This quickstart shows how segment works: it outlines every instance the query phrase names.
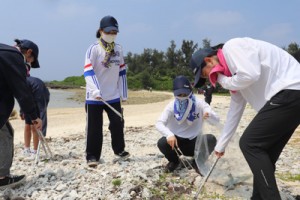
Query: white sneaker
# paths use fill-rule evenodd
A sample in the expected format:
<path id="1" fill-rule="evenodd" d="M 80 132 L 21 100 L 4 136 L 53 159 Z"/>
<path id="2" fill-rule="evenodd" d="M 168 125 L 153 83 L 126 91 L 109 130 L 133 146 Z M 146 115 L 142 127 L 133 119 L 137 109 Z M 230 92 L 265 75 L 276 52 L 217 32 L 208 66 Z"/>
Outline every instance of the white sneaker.
<path id="1" fill-rule="evenodd" d="M 30 156 L 31 154 L 31 150 L 29 148 L 25 148 L 23 151 L 23 155 L 26 156 Z"/>
<path id="2" fill-rule="evenodd" d="M 34 149 L 30 150 L 31 154 L 36 155 L 37 151 L 38 150 L 32 150 Z"/>

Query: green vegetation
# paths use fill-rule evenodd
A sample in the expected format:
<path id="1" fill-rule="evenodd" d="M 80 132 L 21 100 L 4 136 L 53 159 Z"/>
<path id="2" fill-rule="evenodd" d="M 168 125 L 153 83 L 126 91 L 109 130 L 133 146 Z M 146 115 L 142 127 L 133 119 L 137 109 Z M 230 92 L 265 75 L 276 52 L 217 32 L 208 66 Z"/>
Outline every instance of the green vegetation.
<path id="1" fill-rule="evenodd" d="M 119 179 L 113 179 L 112 182 L 112 184 L 116 187 L 120 186 L 122 181 Z"/>
<path id="2" fill-rule="evenodd" d="M 141 54 L 134 54 L 130 52 L 125 56 L 125 60 L 128 67 L 127 76 L 129 89 L 134 90 L 146 89 L 161 90 L 172 90 L 172 80 L 178 75 L 186 75 L 192 83 L 194 79 L 194 76 L 189 66 L 190 59 L 192 55 L 198 49 L 198 44 L 188 40 L 183 40 L 179 49 L 173 40 L 170 43 L 170 47 L 167 48 L 166 52 L 159 51 L 155 49 L 149 49 L 145 48 Z M 47 83 L 49 87 L 56 88 L 77 88 L 81 86 L 85 86 L 85 81 L 83 76 L 72 76 L 66 78 L 62 81 L 52 81 Z M 287 51 L 299 61 L 300 61 L 300 49 L 298 43 L 291 43 L 287 48 L 282 48 Z M 218 83 L 214 93 L 228 93 L 228 91 L 223 89 Z M 211 47 L 209 39 L 202 39 L 202 48 Z"/>
<path id="3" fill-rule="evenodd" d="M 205 193 L 203 194 L 202 194 L 198 197 L 202 197 L 199 199 L 214 199 L 223 200 L 227 200 L 231 199 L 232 200 L 232 198 L 227 198 L 223 195 L 222 195 L 215 193 Z"/>
<path id="4" fill-rule="evenodd" d="M 81 76 L 71 76 L 66 78 L 62 81 L 56 81 L 56 80 L 46 83 L 47 86 L 53 88 L 60 88 L 64 89 L 69 88 L 79 88 L 81 86 L 85 86 L 85 80 L 83 75 Z"/>
<path id="5" fill-rule="evenodd" d="M 281 179 L 285 181 L 292 181 L 290 182 L 300 181 L 300 174 L 292 174 L 288 172 L 289 173 L 277 173 L 276 176 Z"/>

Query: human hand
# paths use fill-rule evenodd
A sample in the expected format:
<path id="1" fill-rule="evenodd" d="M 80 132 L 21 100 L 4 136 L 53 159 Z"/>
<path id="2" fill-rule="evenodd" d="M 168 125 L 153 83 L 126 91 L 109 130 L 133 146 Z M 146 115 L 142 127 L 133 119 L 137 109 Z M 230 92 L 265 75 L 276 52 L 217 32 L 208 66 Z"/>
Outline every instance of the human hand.
<path id="1" fill-rule="evenodd" d="M 210 118 L 209 117 L 209 112 L 208 114 L 207 112 L 203 114 L 203 118 L 206 119 Z"/>
<path id="2" fill-rule="evenodd" d="M 178 146 L 176 137 L 175 136 L 171 136 L 167 138 L 167 142 L 171 147 L 173 151 L 174 147 L 177 147 Z"/>
<path id="3" fill-rule="evenodd" d="M 215 155 L 219 158 L 221 158 L 224 154 L 226 152 L 221 152 L 215 151 Z"/>
<path id="4" fill-rule="evenodd" d="M 102 101 L 102 99 L 99 95 L 97 98 L 96 96 L 96 99 Z"/>
<path id="5" fill-rule="evenodd" d="M 34 126 L 37 130 L 42 130 L 42 120 L 39 118 L 35 119 L 37 120 L 32 120 L 32 122 Z"/>

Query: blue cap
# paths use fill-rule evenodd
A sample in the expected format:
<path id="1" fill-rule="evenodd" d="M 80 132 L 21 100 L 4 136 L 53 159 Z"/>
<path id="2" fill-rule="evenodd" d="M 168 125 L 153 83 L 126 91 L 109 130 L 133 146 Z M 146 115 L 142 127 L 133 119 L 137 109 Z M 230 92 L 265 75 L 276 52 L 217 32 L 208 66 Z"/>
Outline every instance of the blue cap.
<path id="1" fill-rule="evenodd" d="M 189 95 L 192 91 L 192 88 L 190 83 L 188 79 L 184 76 L 180 75 L 181 76 L 178 76 L 174 79 L 173 84 L 173 90 L 174 96 L 179 96 L 181 94 Z"/>
<path id="2" fill-rule="evenodd" d="M 117 21 L 114 17 L 110 16 L 106 16 L 102 18 L 100 22 L 100 29 L 103 29 L 104 32 L 116 31 L 119 32 L 118 26 L 118 22 Z"/>
<path id="3" fill-rule="evenodd" d="M 212 48 L 207 48 L 203 49 L 200 49 L 195 52 L 192 56 L 191 60 L 190 61 L 190 66 L 195 76 L 194 87 L 198 88 L 204 85 L 206 80 L 205 78 L 201 78 L 201 73 L 204 66 L 204 58 L 212 55 L 217 51 Z"/>
<path id="4" fill-rule="evenodd" d="M 24 40 L 15 39 L 14 41 L 18 44 L 16 45 L 19 46 L 21 48 L 27 49 L 31 49 L 32 51 L 33 56 L 34 58 L 34 62 L 33 62 L 31 67 L 34 68 L 40 68 L 39 62 L 38 59 L 39 49 L 37 45 L 33 42 L 29 40 L 24 39 Z"/>

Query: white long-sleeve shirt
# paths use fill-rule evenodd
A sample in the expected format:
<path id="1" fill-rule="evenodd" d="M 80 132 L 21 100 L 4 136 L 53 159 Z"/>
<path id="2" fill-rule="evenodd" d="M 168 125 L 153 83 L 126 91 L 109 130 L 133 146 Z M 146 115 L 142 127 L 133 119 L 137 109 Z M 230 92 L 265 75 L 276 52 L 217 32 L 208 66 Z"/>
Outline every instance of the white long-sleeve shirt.
<path id="1" fill-rule="evenodd" d="M 218 75 L 218 81 L 222 86 L 224 88 L 233 91 L 238 91 L 235 93 L 231 93 L 231 101 L 224 128 L 215 148 L 216 151 L 220 152 L 224 152 L 226 147 L 236 130 L 245 108 L 247 101 L 257 112 L 261 109 L 267 101 L 280 91 L 285 89 L 300 90 L 300 64 L 287 52 L 276 46 L 266 42 L 249 38 L 237 38 L 227 41 L 222 49 L 226 62 L 233 77 L 227 77 L 221 74 Z"/>
<path id="2" fill-rule="evenodd" d="M 109 63 L 109 67 L 105 67 L 102 63 L 104 59 L 106 53 L 104 48 L 97 41 L 89 47 L 86 53 L 84 71 L 84 75 L 86 83 L 86 104 L 104 104 L 95 98 L 100 97 L 109 103 L 119 102 L 121 97 L 122 100 L 127 100 L 127 87 L 126 66 L 124 62 L 122 47 L 116 43 L 114 49 L 115 54 L 111 56 Z"/>
<path id="3" fill-rule="evenodd" d="M 182 138 L 186 138 L 191 140 L 198 136 L 198 135 L 202 129 L 203 125 L 203 116 L 204 112 L 209 114 L 208 122 L 212 124 L 215 124 L 219 122 L 219 118 L 217 115 L 206 102 L 196 97 L 195 100 L 195 109 L 194 116 L 196 116 L 196 118 L 194 122 L 190 125 L 188 124 L 187 120 L 186 120 L 180 124 L 179 124 L 174 115 L 174 103 L 175 99 L 170 102 L 165 108 L 157 122 L 156 125 L 157 130 L 164 136 L 168 138 L 168 137 L 176 135 Z"/>

